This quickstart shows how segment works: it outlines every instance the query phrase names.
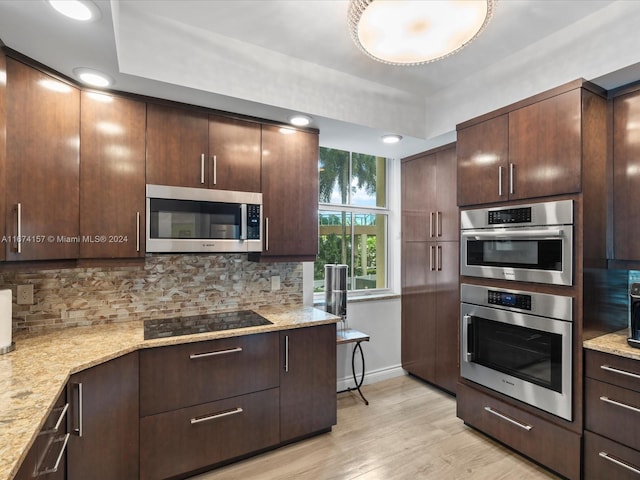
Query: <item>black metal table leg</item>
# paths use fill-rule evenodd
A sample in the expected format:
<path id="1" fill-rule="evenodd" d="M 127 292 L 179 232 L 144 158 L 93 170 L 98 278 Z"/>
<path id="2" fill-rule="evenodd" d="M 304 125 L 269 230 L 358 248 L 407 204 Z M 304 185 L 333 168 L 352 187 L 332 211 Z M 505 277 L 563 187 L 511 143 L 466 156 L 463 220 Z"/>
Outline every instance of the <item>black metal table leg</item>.
<path id="1" fill-rule="evenodd" d="M 352 354 L 352 374 L 355 385 L 355 387 L 351 387 L 344 390 L 337 392 L 342 393 L 357 390 L 361 398 L 362 398 L 366 405 L 370 405 L 368 401 L 363 394 L 361 390 L 361 387 L 363 383 L 365 374 L 365 363 L 364 354 L 361 345 L 361 341 L 357 341 L 353 349 Z M 362 363 L 362 370 L 361 375 L 359 380 L 357 379 L 355 369 L 355 360 L 356 350 L 359 350 Z"/>

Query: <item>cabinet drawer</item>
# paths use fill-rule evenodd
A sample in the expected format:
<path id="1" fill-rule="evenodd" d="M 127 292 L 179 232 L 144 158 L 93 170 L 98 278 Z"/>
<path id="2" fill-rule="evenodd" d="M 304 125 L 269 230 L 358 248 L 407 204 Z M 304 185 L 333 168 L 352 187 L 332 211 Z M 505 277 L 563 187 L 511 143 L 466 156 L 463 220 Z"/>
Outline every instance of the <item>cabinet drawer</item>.
<path id="1" fill-rule="evenodd" d="M 277 444 L 279 440 L 279 388 L 269 390 L 142 418 L 140 422 L 140 479 L 162 479 L 189 472 L 221 462 Z"/>
<path id="2" fill-rule="evenodd" d="M 140 354 L 140 417 L 218 400 L 251 392 L 277 387 L 279 383 L 279 332 L 268 333 L 235 337 L 225 339 L 143 350 Z"/>
<path id="3" fill-rule="evenodd" d="M 637 480 L 640 476 L 640 452 L 624 446 L 588 431 L 585 431 L 584 438 L 584 480 L 591 480 L 612 479 L 619 480 Z"/>
<path id="4" fill-rule="evenodd" d="M 457 416 L 467 424 L 502 442 L 547 467 L 570 479 L 578 479 L 580 475 L 580 462 L 581 440 L 580 435 L 521 410 L 510 404 L 478 391 L 464 384 L 458 384 L 457 399 Z"/>
<path id="5" fill-rule="evenodd" d="M 587 378 L 585 382 L 585 428 L 629 447 L 640 450 L 640 430 L 636 428 L 630 428 L 630 425 L 640 425 L 640 393 L 595 380 Z"/>
<path id="6" fill-rule="evenodd" d="M 640 361 L 618 356 L 586 349 L 585 352 L 585 375 L 591 378 L 640 392 Z"/>

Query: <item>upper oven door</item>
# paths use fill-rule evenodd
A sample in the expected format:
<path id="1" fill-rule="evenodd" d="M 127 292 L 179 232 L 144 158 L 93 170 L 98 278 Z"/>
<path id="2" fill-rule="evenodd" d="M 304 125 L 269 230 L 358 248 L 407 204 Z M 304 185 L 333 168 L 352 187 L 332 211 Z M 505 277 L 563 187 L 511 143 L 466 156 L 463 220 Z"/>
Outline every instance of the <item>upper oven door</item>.
<path id="1" fill-rule="evenodd" d="M 573 227 L 569 225 L 556 225 L 552 226 L 519 227 L 467 230 L 461 230 L 461 274 L 475 277 L 492 278 L 549 284 L 572 285 L 573 277 Z"/>

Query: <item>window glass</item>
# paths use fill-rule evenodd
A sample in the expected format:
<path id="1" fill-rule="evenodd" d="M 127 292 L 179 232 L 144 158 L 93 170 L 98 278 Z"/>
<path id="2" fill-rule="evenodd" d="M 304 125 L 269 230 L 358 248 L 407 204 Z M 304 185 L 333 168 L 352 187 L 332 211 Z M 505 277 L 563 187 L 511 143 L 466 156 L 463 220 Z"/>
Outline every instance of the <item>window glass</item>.
<path id="1" fill-rule="evenodd" d="M 326 148 L 320 148 L 319 169 L 319 201 L 322 203 L 329 203 L 341 205 L 346 205 L 348 202 L 348 194 L 350 153 L 346 151 Z"/>
<path id="2" fill-rule="evenodd" d="M 353 274 L 355 283 L 354 289 L 386 288 L 386 215 L 378 214 L 354 214 L 354 262 L 353 260 L 354 270 Z"/>
<path id="3" fill-rule="evenodd" d="M 353 205 L 375 207 L 384 207 L 386 204 L 385 193 L 386 189 L 385 184 L 386 158 L 369 155 L 352 153 L 351 199 L 350 204 Z"/>
<path id="4" fill-rule="evenodd" d="M 332 211 L 319 211 L 319 253 L 316 261 L 314 265 L 314 291 L 324 291 L 324 268 L 325 264 L 345 264 L 349 266 L 347 273 L 348 279 L 348 284 L 351 274 L 351 256 L 352 251 L 351 236 L 351 232 L 352 214 L 348 212 Z"/>

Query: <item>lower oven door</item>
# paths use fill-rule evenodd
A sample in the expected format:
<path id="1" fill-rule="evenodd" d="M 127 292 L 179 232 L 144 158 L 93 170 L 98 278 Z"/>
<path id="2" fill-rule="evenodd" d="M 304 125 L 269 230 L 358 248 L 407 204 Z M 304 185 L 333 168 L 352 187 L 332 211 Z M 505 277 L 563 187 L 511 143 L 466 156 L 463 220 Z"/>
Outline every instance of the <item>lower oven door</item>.
<path id="1" fill-rule="evenodd" d="M 572 420 L 572 362 L 571 357 L 572 322 L 512 312 L 506 310 L 461 303 L 461 376 L 467 379 L 568 420 Z"/>

